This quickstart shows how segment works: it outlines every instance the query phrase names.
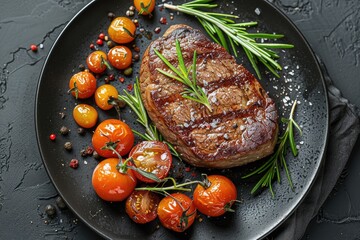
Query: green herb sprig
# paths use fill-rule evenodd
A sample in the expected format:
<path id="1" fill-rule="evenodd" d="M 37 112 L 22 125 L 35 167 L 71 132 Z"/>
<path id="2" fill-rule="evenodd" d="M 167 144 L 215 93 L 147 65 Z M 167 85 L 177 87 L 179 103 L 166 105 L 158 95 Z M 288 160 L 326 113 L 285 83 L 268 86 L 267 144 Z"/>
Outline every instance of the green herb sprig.
<path id="1" fill-rule="evenodd" d="M 259 62 L 263 64 L 268 70 L 276 76 L 279 77 L 278 70 L 282 70 L 281 65 L 275 60 L 280 57 L 271 49 L 280 48 L 293 48 L 293 44 L 274 43 L 264 42 L 264 40 L 273 39 L 278 39 L 285 36 L 281 34 L 255 33 L 249 33 L 246 28 L 257 25 L 257 22 L 251 22 L 237 23 L 233 20 L 239 18 L 238 16 L 231 14 L 220 13 L 204 11 L 198 9 L 211 9 L 217 7 L 217 4 L 212 4 L 213 0 L 196 0 L 179 5 L 164 4 L 164 7 L 170 9 L 194 16 L 196 17 L 213 40 L 224 47 L 229 53 L 231 48 L 236 57 L 237 55 L 236 47 L 241 46 L 253 67 L 258 77 L 261 79 L 261 75 L 258 66 Z M 263 39 L 259 42 L 257 42 L 258 39 Z"/>
<path id="2" fill-rule="evenodd" d="M 118 95 L 118 99 L 125 102 L 134 112 L 138 118 L 137 121 L 146 129 L 144 134 L 132 129 L 133 132 L 142 138 L 146 140 L 150 140 L 163 141 L 163 137 L 161 135 L 158 131 L 155 125 L 150 122 L 148 115 L 143 104 L 140 92 L 139 81 L 137 77 L 134 86 L 134 95 L 130 94 L 124 88 L 124 95 Z M 181 159 L 180 155 L 170 143 L 164 141 L 168 146 L 172 154 L 178 158 Z"/>
<path id="3" fill-rule="evenodd" d="M 275 178 L 279 184 L 281 180 L 280 173 L 281 168 L 285 168 L 286 175 L 291 189 L 293 189 L 293 184 L 291 178 L 290 173 L 288 169 L 285 157 L 286 155 L 287 146 L 290 145 L 291 152 L 295 158 L 298 154 L 294 137 L 294 125 L 298 130 L 302 134 L 301 130 L 299 126 L 295 121 L 293 117 L 296 106 L 297 101 L 295 100 L 292 106 L 289 118 L 288 119 L 282 118 L 281 120 L 284 124 L 288 124 L 283 135 L 279 137 L 276 150 L 273 154 L 263 165 L 247 175 L 241 178 L 248 178 L 254 175 L 258 175 L 263 174 L 261 178 L 253 188 L 251 194 L 255 193 L 261 188 L 268 187 L 273 197 L 275 196 L 272 186 L 273 182 Z"/>
<path id="4" fill-rule="evenodd" d="M 174 74 L 168 72 L 158 68 L 156 70 L 161 73 L 170 78 L 172 78 L 182 83 L 186 86 L 185 90 L 181 93 L 182 97 L 186 98 L 204 105 L 208 108 L 211 113 L 212 110 L 208 98 L 203 89 L 197 84 L 196 77 L 196 61 L 197 55 L 195 50 L 193 56 L 193 63 L 188 69 L 185 65 L 181 50 L 179 41 L 176 39 L 176 50 L 178 58 L 178 68 L 174 67 L 156 48 L 154 50 L 157 56 L 168 66 L 170 70 L 172 70 Z M 190 70 L 191 72 L 191 80 L 190 77 Z"/>

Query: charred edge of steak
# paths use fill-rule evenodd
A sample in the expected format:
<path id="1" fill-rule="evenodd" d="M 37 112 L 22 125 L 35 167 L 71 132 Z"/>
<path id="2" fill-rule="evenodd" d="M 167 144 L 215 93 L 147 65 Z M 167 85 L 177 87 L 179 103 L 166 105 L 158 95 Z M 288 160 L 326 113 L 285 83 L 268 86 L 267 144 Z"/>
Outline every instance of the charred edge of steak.
<path id="1" fill-rule="evenodd" d="M 236 64 L 235 59 L 219 45 L 211 42 L 199 31 L 183 25 L 176 25 L 171 27 L 164 35 L 149 46 L 144 54 L 140 72 L 140 84 L 143 101 L 150 117 L 164 137 L 177 148 L 183 159 L 195 166 L 223 168 L 239 166 L 271 154 L 277 139 L 277 114 L 274 102 L 267 95 L 253 75 L 240 65 Z M 207 93 L 213 109 L 212 114 L 203 106 L 193 101 L 185 99 L 181 96 L 184 86 L 175 80 L 166 77 L 157 72 L 156 68 L 168 70 L 167 66 L 154 54 L 154 48 L 161 52 L 172 64 L 177 65 L 177 58 L 175 48 L 175 38 L 180 41 L 185 63 L 189 66 L 191 64 L 194 50 L 198 52 L 197 65 L 197 75 L 198 85 L 204 88 Z"/>

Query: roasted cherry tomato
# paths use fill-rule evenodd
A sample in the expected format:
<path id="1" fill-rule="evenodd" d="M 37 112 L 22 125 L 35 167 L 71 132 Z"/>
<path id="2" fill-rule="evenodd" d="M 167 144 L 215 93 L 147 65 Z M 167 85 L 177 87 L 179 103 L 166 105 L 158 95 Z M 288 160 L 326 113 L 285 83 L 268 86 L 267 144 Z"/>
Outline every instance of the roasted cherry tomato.
<path id="1" fill-rule="evenodd" d="M 193 195 L 195 207 L 202 213 L 208 216 L 216 217 L 221 215 L 225 213 L 230 208 L 237 198 L 237 192 L 236 188 L 234 184 L 231 180 L 224 176 L 218 175 L 211 175 L 207 177 L 209 181 L 210 187 L 205 188 L 199 184 L 195 189 Z"/>
<path id="2" fill-rule="evenodd" d="M 89 69 L 91 71 L 95 73 L 101 73 L 105 71 L 107 67 L 106 65 L 107 63 L 107 56 L 105 52 L 99 50 L 93 52 L 87 57 L 86 62 Z"/>
<path id="3" fill-rule="evenodd" d="M 93 172 L 92 179 L 92 184 L 95 191 L 99 197 L 106 201 L 121 201 L 125 199 L 133 192 L 136 185 L 136 178 L 129 169 L 126 173 L 120 173 L 116 166 L 120 163 L 118 158 L 109 158 L 100 162 L 96 167 Z"/>
<path id="4" fill-rule="evenodd" d="M 73 117 L 76 123 L 80 126 L 84 128 L 91 128 L 95 126 L 97 122 L 98 116 L 98 114 L 95 108 L 87 104 L 77 104 L 73 110 Z"/>
<path id="5" fill-rule="evenodd" d="M 134 5 L 137 10 L 140 13 L 138 14 L 147 15 L 149 14 L 154 10 L 155 6 L 155 0 L 134 0 Z"/>
<path id="6" fill-rule="evenodd" d="M 162 199 L 159 204 L 157 212 L 159 219 L 163 226 L 174 231 L 179 232 L 183 232 L 192 225 L 195 219 L 196 215 L 196 208 L 192 200 L 187 196 L 181 193 L 175 193 Z"/>
<path id="7" fill-rule="evenodd" d="M 112 108 L 114 106 L 110 104 L 108 104 L 108 99 L 109 101 L 110 97 L 117 99 L 118 95 L 118 93 L 117 89 L 113 86 L 109 84 L 105 84 L 101 86 L 97 88 L 97 89 L 95 92 L 95 102 L 98 107 L 104 110 L 108 110 Z"/>
<path id="8" fill-rule="evenodd" d="M 82 99 L 91 97 L 94 93 L 96 89 L 96 78 L 91 73 L 84 71 L 85 72 L 80 72 L 73 75 L 70 80 L 69 83 L 69 90 L 72 94 L 74 97 Z"/>
<path id="9" fill-rule="evenodd" d="M 132 61 L 132 53 L 130 49 L 128 47 L 124 46 L 116 46 L 112 48 L 111 48 L 109 52 L 108 53 L 108 58 L 111 65 L 116 68 L 121 70 L 124 69 L 128 68 L 131 65 Z"/>
<path id="10" fill-rule="evenodd" d="M 164 179 L 168 174 L 170 170 L 172 162 L 172 157 L 170 151 L 168 147 L 165 143 L 158 141 L 143 141 L 138 144 L 134 147 L 132 149 L 129 154 L 129 157 L 131 157 L 136 167 L 148 172 L 155 174 L 159 179 Z M 135 176 L 140 180 L 144 182 L 152 183 L 154 181 L 145 177 L 137 172 L 134 171 Z"/>
<path id="11" fill-rule="evenodd" d="M 112 150 L 102 149 L 108 143 L 114 143 L 116 146 L 115 150 L 122 156 L 126 155 L 131 149 L 134 143 L 134 135 L 132 131 L 128 125 L 120 120 L 116 119 L 107 119 L 100 123 L 97 127 L 93 135 L 92 140 L 92 144 L 94 148 L 100 156 L 108 158 L 118 156 Z"/>
<path id="12" fill-rule="evenodd" d="M 125 17 L 116 17 L 111 23 L 108 29 L 108 34 L 111 39 L 115 42 L 121 44 L 128 43 L 134 40 L 135 36 L 136 27 L 135 25 L 129 18 Z"/>
<path id="13" fill-rule="evenodd" d="M 160 201 L 160 200 L 159 196 L 155 193 L 148 191 L 140 190 L 142 191 L 136 191 L 136 190 L 127 198 L 126 203 L 126 212 L 129 216 L 134 222 L 142 224 L 147 223 L 154 220 L 157 216 L 157 208 Z"/>

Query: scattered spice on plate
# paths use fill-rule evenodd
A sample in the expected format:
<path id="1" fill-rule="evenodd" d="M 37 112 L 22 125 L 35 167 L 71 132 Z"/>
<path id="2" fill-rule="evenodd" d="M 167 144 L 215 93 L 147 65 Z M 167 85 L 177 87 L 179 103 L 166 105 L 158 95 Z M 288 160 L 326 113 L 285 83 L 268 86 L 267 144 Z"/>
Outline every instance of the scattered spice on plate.
<path id="1" fill-rule="evenodd" d="M 55 141 L 56 140 L 56 136 L 53 132 L 52 135 L 51 133 L 49 137 L 51 141 Z"/>
<path id="2" fill-rule="evenodd" d="M 70 167 L 74 169 L 77 169 L 79 165 L 79 161 L 76 159 L 72 159 L 69 164 Z"/>
<path id="3" fill-rule="evenodd" d="M 64 136 L 67 135 L 69 135 L 67 134 L 71 131 L 65 126 L 62 126 L 60 129 L 60 134 Z"/>
<path id="4" fill-rule="evenodd" d="M 70 142 L 65 142 L 64 147 L 67 151 L 71 151 L 72 149 L 72 143 Z"/>

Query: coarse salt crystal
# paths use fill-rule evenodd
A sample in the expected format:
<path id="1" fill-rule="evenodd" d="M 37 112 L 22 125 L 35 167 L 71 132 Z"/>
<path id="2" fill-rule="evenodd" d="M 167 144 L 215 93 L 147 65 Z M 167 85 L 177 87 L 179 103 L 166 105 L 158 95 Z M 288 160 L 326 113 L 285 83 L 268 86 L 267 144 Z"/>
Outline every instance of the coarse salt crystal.
<path id="1" fill-rule="evenodd" d="M 165 160 L 167 157 L 167 153 L 164 153 L 160 156 L 161 160 Z"/>
<path id="2" fill-rule="evenodd" d="M 259 15 L 261 14 L 261 10 L 258 8 L 256 8 L 255 11 L 256 14 Z"/>

